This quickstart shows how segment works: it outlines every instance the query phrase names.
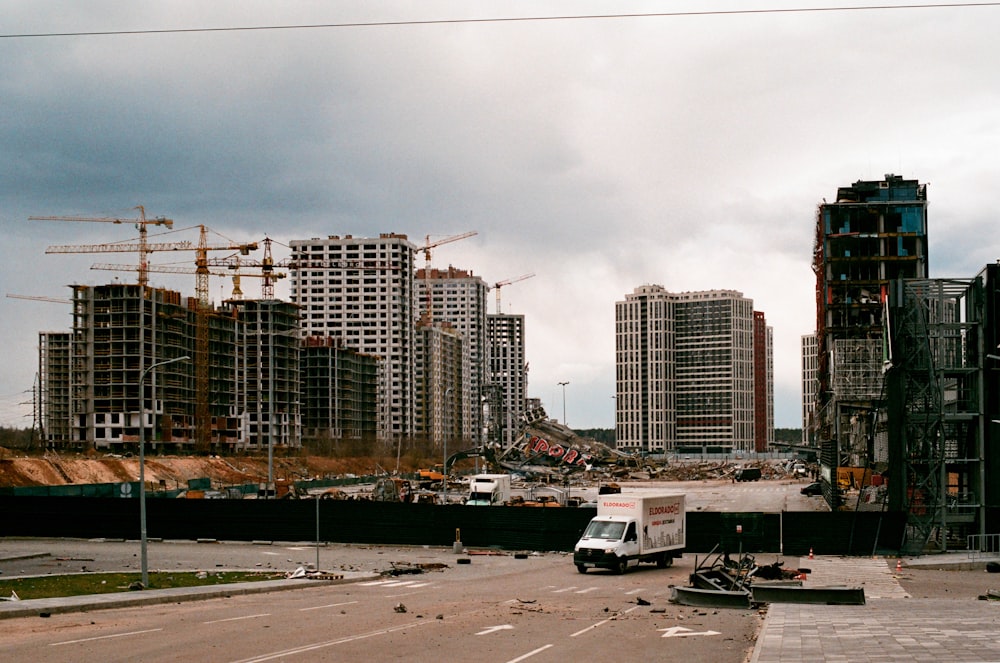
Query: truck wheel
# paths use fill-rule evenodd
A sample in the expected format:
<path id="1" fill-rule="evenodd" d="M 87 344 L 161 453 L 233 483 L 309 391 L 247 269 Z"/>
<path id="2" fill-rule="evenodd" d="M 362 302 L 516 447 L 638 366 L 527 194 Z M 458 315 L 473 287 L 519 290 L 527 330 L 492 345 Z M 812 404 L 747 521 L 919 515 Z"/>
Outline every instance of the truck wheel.
<path id="1" fill-rule="evenodd" d="M 628 563 L 627 558 L 623 557 L 619 559 L 618 558 L 615 568 L 616 573 L 620 575 L 625 574 L 628 568 Z"/>
<path id="2" fill-rule="evenodd" d="M 657 568 L 666 568 L 671 566 L 674 558 L 667 553 L 663 553 L 657 558 L 656 562 Z"/>
<path id="3" fill-rule="evenodd" d="M 577 564 L 576 567 L 579 573 L 584 574 L 586 574 L 588 569 L 586 565 L 582 564 Z"/>

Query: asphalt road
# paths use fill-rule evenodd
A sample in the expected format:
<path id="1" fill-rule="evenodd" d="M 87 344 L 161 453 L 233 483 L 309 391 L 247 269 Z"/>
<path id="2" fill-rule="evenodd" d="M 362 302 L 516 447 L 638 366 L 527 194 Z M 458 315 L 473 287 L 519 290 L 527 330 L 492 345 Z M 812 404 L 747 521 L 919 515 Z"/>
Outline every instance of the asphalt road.
<path id="1" fill-rule="evenodd" d="M 686 584 L 695 559 L 689 554 L 668 570 L 646 565 L 621 577 L 601 570 L 578 575 L 568 554 L 533 554 L 519 560 L 512 555 L 459 555 L 445 548 L 348 545 L 270 544 L 150 541 L 148 557 L 150 570 L 275 569 L 289 571 L 319 561 L 319 568 L 363 579 L 350 584 L 177 604 L 7 620 L 0 634 L 0 656 L 9 661 L 112 660 L 174 661 L 183 658 L 214 661 L 375 660 L 509 662 L 545 662 L 667 659 L 694 662 L 744 663 L 751 651 L 763 617 L 753 611 L 707 610 L 669 604 L 670 584 Z M 139 542 L 0 539 L 0 561 L 0 573 L 6 576 L 139 569 Z M 824 510 L 822 499 L 798 495 L 802 483 L 792 480 L 733 483 L 717 481 L 624 484 L 622 488 L 686 492 L 688 510 L 739 511 Z M 387 578 L 369 578 L 391 569 L 410 569 L 418 565 L 442 565 L 444 570 Z M 471 563 L 457 564 L 461 556 Z"/>
<path id="2" fill-rule="evenodd" d="M 195 602 L 7 620 L 0 634 L 0 652 L 5 660 L 59 661 L 74 660 L 110 660 L 174 661 L 181 659 L 236 662 L 366 660 L 564 663 L 568 660 L 674 660 L 743 663 L 752 649 L 762 618 L 755 611 L 707 610 L 669 604 L 670 584 L 684 584 L 693 566 L 692 556 L 665 570 L 646 565 L 623 576 L 597 570 L 580 576 L 568 555 L 553 553 L 516 557 L 510 554 L 466 555 L 443 549 L 333 546 L 321 550 L 321 561 L 338 560 L 356 576 L 407 565 L 445 565 L 441 570 L 359 580 L 353 583 Z M 150 550 L 160 566 L 218 559 L 245 565 L 308 562 L 315 551 L 299 545 L 201 544 L 165 542 Z M 134 542 L 50 542 L 79 558 L 62 564 L 85 564 L 95 569 L 127 560 Z M 41 557 L 14 564 L 42 570 L 61 560 Z M 41 547 L 44 542 L 0 541 L 0 554 L 10 555 L 13 544 Z"/>

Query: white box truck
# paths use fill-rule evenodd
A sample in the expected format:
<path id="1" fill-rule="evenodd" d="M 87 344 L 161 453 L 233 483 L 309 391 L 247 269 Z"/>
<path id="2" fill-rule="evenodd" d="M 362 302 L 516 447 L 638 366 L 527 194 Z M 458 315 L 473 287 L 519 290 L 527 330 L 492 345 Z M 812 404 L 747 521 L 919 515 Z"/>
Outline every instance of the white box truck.
<path id="1" fill-rule="evenodd" d="M 597 515 L 591 520 L 574 550 L 574 563 L 580 573 L 586 573 L 589 568 L 606 568 L 621 573 L 641 562 L 655 562 L 659 568 L 670 566 L 676 557 L 680 557 L 685 546 L 686 534 L 685 498 L 684 494 L 621 493 L 600 495 L 597 502 Z"/>
<path id="2" fill-rule="evenodd" d="M 478 506 L 486 506 L 503 505 L 511 500 L 511 476 L 507 474 L 477 474 L 470 477 L 470 484 L 469 495 L 465 505 Z"/>

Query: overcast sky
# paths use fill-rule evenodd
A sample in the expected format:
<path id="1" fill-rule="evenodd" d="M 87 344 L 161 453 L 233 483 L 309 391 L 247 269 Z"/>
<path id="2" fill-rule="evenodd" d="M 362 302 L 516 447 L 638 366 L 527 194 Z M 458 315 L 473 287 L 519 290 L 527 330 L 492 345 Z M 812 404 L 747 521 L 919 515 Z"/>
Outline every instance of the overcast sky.
<path id="1" fill-rule="evenodd" d="M 406 233 L 416 243 L 474 230 L 479 235 L 435 250 L 433 266 L 470 269 L 491 283 L 533 272 L 536 277 L 502 288 L 503 311 L 525 314 L 530 394 L 561 419 L 563 380 L 570 427 L 614 427 L 614 304 L 639 285 L 655 282 L 674 292 L 732 288 L 751 298 L 775 331 L 775 426 L 800 427 L 800 336 L 815 329 L 814 280 L 810 264 L 817 206 L 843 186 L 893 173 L 928 183 L 931 277 L 970 277 L 1000 255 L 995 209 L 1000 167 L 1000 6 L 726 14 L 721 11 L 833 7 L 812 1 L 472 1 L 90 2 L 5 2 L 0 39 L 0 223 L 3 239 L 2 294 L 69 297 L 67 285 L 108 283 L 116 274 L 88 269 L 95 262 L 136 263 L 133 254 L 45 255 L 48 244 L 95 244 L 135 238 L 131 226 L 28 221 L 30 215 L 134 216 L 134 205 L 175 220 L 175 229 L 204 224 L 231 240 L 275 238 L 277 259 L 290 240 L 338 234 Z M 69 306 L 0 297 L 5 350 L 0 368 L 0 425 L 30 426 L 39 330 L 69 330 Z M 660 12 L 721 12 L 689 15 L 88 36 L 10 37 L 21 34 L 167 30 Z M 151 275 L 151 283 L 193 294 L 194 277 Z M 230 284 L 212 279 L 213 300 L 228 296 Z M 259 284 L 245 278 L 246 296 L 257 296 Z M 197 238 L 188 232 L 169 235 L 169 240 Z M 177 260 L 153 253 L 152 263 Z"/>

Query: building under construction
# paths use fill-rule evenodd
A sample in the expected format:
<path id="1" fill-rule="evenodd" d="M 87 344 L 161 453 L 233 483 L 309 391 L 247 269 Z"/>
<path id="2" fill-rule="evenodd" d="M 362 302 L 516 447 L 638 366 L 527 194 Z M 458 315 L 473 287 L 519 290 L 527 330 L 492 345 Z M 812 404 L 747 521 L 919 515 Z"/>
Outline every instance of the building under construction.
<path id="1" fill-rule="evenodd" d="M 300 392 L 301 388 L 299 306 L 277 299 L 232 300 L 225 303 L 236 325 L 234 337 L 240 342 L 242 352 L 236 357 L 234 385 L 242 386 L 238 393 L 239 405 L 236 412 L 240 418 L 240 448 L 256 451 L 301 447 Z"/>
<path id="2" fill-rule="evenodd" d="M 315 443 L 319 449 L 331 450 L 344 441 L 374 442 L 377 437 L 377 393 L 378 359 L 341 346 L 336 338 L 310 336 L 303 339 L 301 350 L 301 411 L 303 440 Z"/>
<path id="3" fill-rule="evenodd" d="M 151 450 L 174 453 L 225 453 L 302 446 L 302 403 L 306 403 L 310 433 L 327 440 L 375 438 L 377 359 L 338 347 L 326 338 L 300 339 L 299 307 L 281 300 L 228 300 L 220 309 L 208 308 L 171 290 L 117 283 L 99 286 L 72 286 L 72 332 L 41 332 L 39 350 L 38 412 L 42 437 L 47 447 L 59 449 L 94 449 L 121 452 L 135 449 L 141 434 Z M 208 397 L 202 398 L 199 382 L 203 380 Z"/>
<path id="4" fill-rule="evenodd" d="M 1000 417 L 1000 354 L 998 265 L 989 265 L 973 278 L 928 279 L 926 185 L 889 174 L 883 181 L 860 181 L 839 190 L 836 202 L 819 205 L 814 267 L 817 275 L 816 405 L 810 437 L 820 443 L 825 495 L 832 505 L 840 504 L 840 490 L 848 486 L 845 476 L 860 489 L 857 508 L 866 507 L 865 495 L 874 497 L 867 507 L 906 513 L 907 525 L 901 549 L 909 553 L 981 547 L 1000 524 L 1000 473 L 993 455 Z"/>
<path id="5" fill-rule="evenodd" d="M 138 442 L 141 430 L 150 447 L 174 450 L 193 450 L 195 442 L 195 369 L 191 361 L 195 346 L 195 312 L 183 304 L 179 293 L 133 284 L 112 284 L 100 286 L 73 286 L 70 370 L 68 375 L 55 375 L 51 364 L 45 380 L 51 384 L 67 379 L 70 387 L 69 422 L 71 447 L 119 451 Z M 235 343 L 217 349 L 216 357 L 235 353 Z M 47 430 L 57 430 L 61 422 L 56 419 L 48 422 Z M 154 370 L 154 365 L 171 360 L 175 361 Z M 218 431 L 225 439 L 226 431 Z"/>
<path id="6" fill-rule="evenodd" d="M 883 358 L 882 346 L 888 286 L 893 279 L 928 277 L 926 185 L 891 174 L 878 181 L 857 181 L 852 186 L 838 188 L 836 202 L 823 202 L 818 208 L 813 268 L 816 276 L 816 347 L 817 400 L 810 437 L 819 445 L 826 480 L 836 484 L 836 468 L 861 466 L 875 411 L 881 401 Z"/>
<path id="7" fill-rule="evenodd" d="M 997 315 L 1000 304 L 1000 264 L 989 265 L 973 279 L 911 279 L 891 282 L 888 295 L 889 367 L 885 380 L 885 406 L 878 416 L 870 452 L 876 468 L 884 468 L 888 481 L 888 509 L 907 513 L 905 551 L 915 554 L 926 550 L 983 549 L 987 533 L 996 533 L 1000 524 L 1000 473 L 997 468 L 1000 457 L 993 459 L 1000 426 L 1000 336 Z"/>

